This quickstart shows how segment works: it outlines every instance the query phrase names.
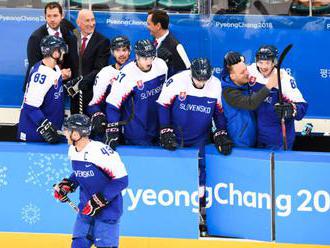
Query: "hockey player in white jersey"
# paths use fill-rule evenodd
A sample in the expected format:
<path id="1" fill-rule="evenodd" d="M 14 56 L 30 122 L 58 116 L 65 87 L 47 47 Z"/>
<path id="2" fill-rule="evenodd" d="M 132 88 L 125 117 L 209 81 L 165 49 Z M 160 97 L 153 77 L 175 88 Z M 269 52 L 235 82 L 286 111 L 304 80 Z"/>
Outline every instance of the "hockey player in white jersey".
<path id="1" fill-rule="evenodd" d="M 58 65 L 59 62 L 63 60 L 63 56 L 67 51 L 67 46 L 62 38 L 54 36 L 47 36 L 42 39 L 40 46 L 44 58 L 32 67 L 28 78 L 19 120 L 18 129 L 18 139 L 24 141 L 46 141 L 50 143 L 56 143 L 60 139 L 56 131 L 62 127 L 64 117 L 64 101 L 62 80 L 61 71 Z"/>
<path id="2" fill-rule="evenodd" d="M 68 194 L 74 192 L 79 186 L 79 210 L 73 230 L 72 244 L 71 248 L 90 248 L 93 244 L 97 247 L 108 248 L 118 247 L 119 243 L 119 224 L 123 209 L 123 200 L 121 192 L 128 186 L 128 178 L 125 166 L 121 160 L 119 154 L 106 145 L 100 142 L 90 140 L 91 125 L 90 120 L 86 115 L 76 114 L 69 117 L 64 124 L 64 133 L 70 146 L 68 154 L 72 164 L 73 172 L 69 178 L 65 178 L 53 188 L 55 188 L 54 197 L 62 202 L 68 201 Z"/>
<path id="3" fill-rule="evenodd" d="M 136 60 L 129 63 L 121 70 L 118 78 L 114 84 L 111 91 L 106 100 L 106 113 L 108 124 L 106 131 L 106 143 L 113 148 L 117 146 L 120 133 L 118 122 L 132 119 L 124 127 L 124 137 L 126 144 L 139 145 L 152 145 L 158 143 L 159 129 L 159 125 L 156 100 L 158 99 L 162 86 L 166 79 L 168 69 L 166 63 L 161 59 L 155 57 L 156 50 L 152 43 L 148 40 L 138 40 L 135 45 L 134 49 L 136 56 Z"/>
<path id="4" fill-rule="evenodd" d="M 292 149 L 295 137 L 294 120 L 300 120 L 305 116 L 308 105 L 298 88 L 295 79 L 291 76 L 283 69 L 281 69 L 281 79 L 284 104 L 279 104 L 279 93 L 278 88 L 274 88 L 270 91 L 269 95 L 259 107 L 256 111 L 257 115 L 257 146 L 274 149 L 279 149 L 283 147 L 282 136 L 282 132 L 279 119 L 284 118 L 287 132 L 287 138 L 288 148 Z M 264 45 L 259 48 L 256 54 L 256 62 L 247 67 L 250 75 L 250 84 L 252 91 L 256 92 L 267 83 L 272 74 L 276 72 L 276 66 L 278 54 L 278 49 L 271 45 Z"/>
<path id="5" fill-rule="evenodd" d="M 105 98 L 109 95 L 113 83 L 117 78 L 120 70 L 127 62 L 129 58 L 131 49 L 130 46 L 130 42 L 127 37 L 123 36 L 117 36 L 111 40 L 111 52 L 115 60 L 114 64 L 104 67 L 96 76 L 93 88 L 93 97 L 91 101 L 88 106 L 87 110 L 92 119 L 92 131 L 93 137 L 99 139 L 103 139 L 104 137 L 107 122 L 105 114 Z"/>
<path id="6" fill-rule="evenodd" d="M 216 77 L 212 75 L 212 69 L 208 59 L 203 58 L 193 59 L 191 66 L 191 70 L 186 70 L 171 77 L 164 85 L 161 93 L 157 101 L 159 105 L 160 135 L 160 145 L 166 149 L 171 150 L 175 150 L 179 144 L 188 147 L 199 147 L 199 179 L 200 189 L 201 207 L 205 207 L 205 200 L 204 195 L 206 179 L 205 164 L 205 145 L 210 142 L 208 137 L 211 132 L 213 119 L 216 129 L 213 135 L 215 145 L 220 153 L 227 155 L 231 153 L 232 143 L 227 135 L 226 128 L 226 121 L 222 110 L 221 101 L 221 86 L 220 82 Z M 200 225 L 201 232 L 205 232 L 205 225 Z"/>
<path id="7" fill-rule="evenodd" d="M 212 75 L 212 69 L 208 59 L 202 58 L 192 60 L 191 70 L 186 70 L 171 77 L 164 85 L 161 93 L 157 101 L 159 105 L 160 135 L 160 145 L 166 149 L 171 150 L 175 150 L 182 141 L 184 146 L 193 146 L 201 148 L 203 151 L 205 144 L 209 143 L 209 134 L 211 131 L 213 119 L 217 130 L 214 133 L 214 138 L 215 144 L 220 153 L 226 155 L 230 153 L 232 144 L 226 133 L 226 123 L 221 104 L 221 86 L 220 82 L 216 77 Z M 200 180 L 201 185 L 205 185 L 205 181 L 204 166 Z"/>

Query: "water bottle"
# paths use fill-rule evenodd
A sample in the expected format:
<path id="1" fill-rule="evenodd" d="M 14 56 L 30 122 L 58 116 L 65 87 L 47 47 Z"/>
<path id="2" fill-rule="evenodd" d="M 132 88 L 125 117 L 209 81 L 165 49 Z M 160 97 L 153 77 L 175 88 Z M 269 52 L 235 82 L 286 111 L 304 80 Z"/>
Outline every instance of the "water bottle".
<path id="1" fill-rule="evenodd" d="M 312 131 L 313 127 L 312 123 L 307 123 L 304 127 L 301 133 L 302 136 L 310 136 Z"/>

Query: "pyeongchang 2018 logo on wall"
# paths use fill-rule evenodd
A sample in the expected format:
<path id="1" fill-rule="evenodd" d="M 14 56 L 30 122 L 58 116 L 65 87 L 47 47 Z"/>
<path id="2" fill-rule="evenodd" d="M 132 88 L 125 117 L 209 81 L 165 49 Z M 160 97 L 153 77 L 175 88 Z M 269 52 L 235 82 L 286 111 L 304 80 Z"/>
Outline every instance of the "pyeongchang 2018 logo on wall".
<path id="1" fill-rule="evenodd" d="M 130 188 L 128 188 L 122 192 L 124 197 L 128 197 L 128 202 L 127 211 L 137 211 L 141 205 L 164 207 L 181 207 L 190 208 L 193 213 L 198 213 L 199 209 L 199 204 L 198 191 L 190 192 L 183 190 L 175 190 L 165 189 L 157 191 L 151 188 L 134 190 Z M 206 189 L 207 208 L 209 208 L 216 204 L 247 208 L 271 210 L 271 194 L 263 192 L 248 191 L 237 188 L 234 183 L 227 183 L 219 182 L 214 188 L 208 187 Z M 330 193 L 325 190 L 319 190 L 313 191 L 306 189 L 298 189 L 295 195 L 285 194 L 278 194 L 275 199 L 276 215 L 282 217 L 289 217 L 294 211 L 299 212 L 305 212 L 310 215 L 312 212 L 319 213 L 328 213 L 330 210 Z"/>
<path id="2" fill-rule="evenodd" d="M 45 22 L 45 20 L 44 16 L 35 16 L 17 15 L 18 16 L 11 15 L 13 16 L 7 15 L 0 15 L 0 22 L 12 21 L 17 22 Z"/>

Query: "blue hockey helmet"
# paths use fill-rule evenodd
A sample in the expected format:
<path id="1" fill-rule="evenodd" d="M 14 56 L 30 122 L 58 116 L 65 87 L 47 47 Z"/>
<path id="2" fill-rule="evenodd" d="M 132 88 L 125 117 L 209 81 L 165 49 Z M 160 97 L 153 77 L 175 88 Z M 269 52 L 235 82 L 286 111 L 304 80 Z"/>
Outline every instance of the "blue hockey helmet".
<path id="1" fill-rule="evenodd" d="M 73 114 L 65 120 L 64 124 L 64 128 L 70 131 L 75 131 L 79 132 L 80 136 L 89 136 L 91 132 L 91 122 L 89 117 L 83 114 Z"/>
<path id="2" fill-rule="evenodd" d="M 56 49 L 60 49 L 58 50 L 62 53 L 67 53 L 68 51 L 68 47 L 63 38 L 51 35 L 48 35 L 41 40 L 40 46 L 42 54 L 45 57 L 51 56 Z"/>
<path id="3" fill-rule="evenodd" d="M 212 68 L 208 59 L 206 58 L 198 58 L 191 61 L 191 69 L 192 77 L 200 81 L 207 81 L 212 75 Z"/>
<path id="4" fill-rule="evenodd" d="M 278 61 L 277 60 L 278 54 L 278 50 L 275 46 L 271 45 L 262 45 L 258 50 L 256 54 L 256 61 L 263 60 L 272 60 L 274 62 Z"/>
<path id="5" fill-rule="evenodd" d="M 156 55 L 156 49 L 154 45 L 152 44 L 150 40 L 146 39 L 144 40 L 139 40 L 135 43 L 134 50 L 136 55 L 143 57 L 155 57 Z"/>
<path id="6" fill-rule="evenodd" d="M 130 43 L 129 39 L 125 36 L 118 36 L 114 37 L 111 41 L 111 47 L 110 45 L 111 51 L 115 51 L 113 50 L 123 47 L 127 47 L 130 51 Z"/>

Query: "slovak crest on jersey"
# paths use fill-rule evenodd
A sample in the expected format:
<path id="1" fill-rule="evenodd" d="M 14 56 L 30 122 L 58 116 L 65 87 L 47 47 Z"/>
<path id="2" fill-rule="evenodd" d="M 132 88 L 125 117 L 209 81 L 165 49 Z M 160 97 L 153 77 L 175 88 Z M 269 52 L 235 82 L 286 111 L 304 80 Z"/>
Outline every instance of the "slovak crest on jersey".
<path id="1" fill-rule="evenodd" d="M 179 97 L 178 97 L 180 101 L 184 101 L 186 98 L 186 94 L 187 96 L 186 92 L 180 92 Z"/>
<path id="2" fill-rule="evenodd" d="M 142 80 L 138 80 L 137 83 L 137 87 L 139 90 L 143 90 L 144 88 L 144 82 Z"/>

